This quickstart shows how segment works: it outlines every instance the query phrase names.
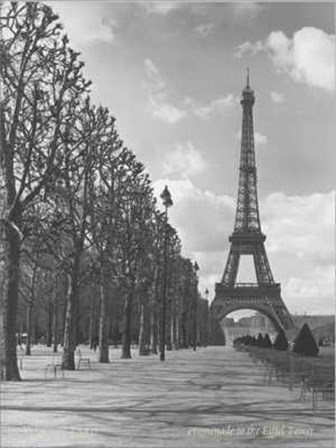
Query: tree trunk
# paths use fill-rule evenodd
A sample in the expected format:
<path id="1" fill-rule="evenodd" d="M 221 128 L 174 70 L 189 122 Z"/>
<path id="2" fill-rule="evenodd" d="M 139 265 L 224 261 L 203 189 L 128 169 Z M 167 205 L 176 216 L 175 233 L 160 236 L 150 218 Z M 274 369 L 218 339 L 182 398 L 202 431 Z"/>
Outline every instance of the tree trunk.
<path id="1" fill-rule="evenodd" d="M 107 316 L 108 322 L 108 340 L 111 341 L 113 340 L 113 325 L 112 318 L 109 312 Z"/>
<path id="2" fill-rule="evenodd" d="M 33 302 L 32 298 L 28 301 L 27 312 L 27 338 L 25 354 L 28 356 L 31 355 L 31 345 L 32 325 L 32 316 L 33 306 Z"/>
<path id="3" fill-rule="evenodd" d="M 36 309 L 35 321 L 34 324 L 34 335 L 33 339 L 35 344 L 39 344 L 40 343 L 39 339 L 40 339 L 39 335 L 38 318 L 38 313 Z"/>
<path id="4" fill-rule="evenodd" d="M 131 357 L 131 316 L 133 296 L 133 291 L 131 292 L 127 292 L 125 301 L 124 310 L 124 328 L 122 346 L 122 354 L 121 358 L 126 359 L 130 359 Z"/>
<path id="5" fill-rule="evenodd" d="M 53 305 L 53 352 L 55 353 L 57 352 L 58 342 L 58 277 L 56 273 L 55 276 L 55 282 L 53 294 L 54 294 L 53 300 L 54 298 Z"/>
<path id="6" fill-rule="evenodd" d="M 62 307 L 62 320 L 61 341 L 61 345 L 63 348 L 64 344 L 64 339 L 66 324 L 67 308 L 69 289 L 69 277 L 68 275 L 67 282 L 67 287 L 63 289 L 63 298 L 65 295 L 66 299 L 67 300 L 63 300 Z"/>
<path id="7" fill-rule="evenodd" d="M 0 309 L 0 345 L 1 379 L 9 381 L 17 381 L 21 380 L 17 362 L 17 355 L 16 348 L 17 344 L 16 337 L 16 324 L 18 301 L 19 270 L 20 258 L 20 238 L 18 232 L 11 226 L 0 219 L 1 233 L 1 241 L 0 245 L 1 257 L 1 276 L 0 293 L 1 298 Z"/>
<path id="8" fill-rule="evenodd" d="M 53 314 L 53 305 L 49 300 L 48 307 L 48 316 L 47 339 L 47 347 L 51 347 L 52 345 L 52 332 Z"/>
<path id="9" fill-rule="evenodd" d="M 203 318 L 204 326 L 203 346 L 207 347 L 208 345 L 208 329 L 209 313 L 209 309 L 207 304 L 206 309 L 206 314 Z"/>
<path id="10" fill-rule="evenodd" d="M 180 331 L 179 320 L 179 316 L 176 316 L 175 321 L 175 348 L 177 351 L 180 347 Z"/>
<path id="11" fill-rule="evenodd" d="M 181 315 L 181 348 L 188 348 L 187 328 L 187 315 L 186 311 L 183 311 Z"/>
<path id="12" fill-rule="evenodd" d="M 147 325 L 147 310 L 145 304 L 146 303 L 141 303 L 140 310 L 140 319 L 139 340 L 139 355 L 141 356 L 146 355 L 148 354 L 148 350 Z"/>
<path id="13" fill-rule="evenodd" d="M 79 344 L 81 339 L 80 330 L 80 312 L 78 304 L 78 300 L 76 300 L 75 317 L 74 321 L 75 329 L 75 346 L 77 347 Z"/>
<path id="14" fill-rule="evenodd" d="M 35 300 L 35 287 L 37 271 L 37 266 L 35 263 L 33 270 L 30 292 L 30 297 L 28 301 L 27 310 L 27 334 L 26 351 L 26 355 L 31 355 L 31 342 L 33 329 L 32 326 L 32 318 L 33 308 Z"/>
<path id="15" fill-rule="evenodd" d="M 151 350 L 153 354 L 158 354 L 157 348 L 158 346 L 158 324 L 157 307 L 155 302 L 154 304 L 151 313 L 151 335 L 150 342 Z"/>
<path id="16" fill-rule="evenodd" d="M 75 370 L 75 356 L 74 356 L 76 348 L 76 327 L 77 313 L 78 291 L 79 269 L 79 254 L 75 258 L 69 282 L 67 298 L 66 312 L 63 345 L 62 368 L 66 370 Z"/>
<path id="17" fill-rule="evenodd" d="M 119 339 L 119 322 L 118 318 L 114 320 L 113 327 L 113 332 L 114 344 L 114 348 L 116 348 L 118 347 Z"/>
<path id="18" fill-rule="evenodd" d="M 168 323 L 167 321 L 168 330 L 166 333 L 166 349 L 167 351 L 171 351 L 172 349 L 172 342 L 173 344 L 172 333 L 173 317 L 172 312 L 170 312 L 169 319 L 167 319 Z"/>
<path id="19" fill-rule="evenodd" d="M 197 288 L 196 290 L 194 299 L 193 314 L 193 340 L 192 344 L 193 346 L 193 350 L 196 351 L 197 343 L 197 294 Z"/>
<path id="20" fill-rule="evenodd" d="M 155 290 L 152 305 L 151 314 L 150 342 L 151 350 L 153 354 L 158 354 L 158 311 L 157 306 L 158 308 L 158 302 L 160 282 L 160 271 L 159 267 L 156 267 L 155 276 Z"/>
<path id="21" fill-rule="evenodd" d="M 172 315 L 171 320 L 171 335 L 170 337 L 172 345 L 172 348 L 177 349 L 178 347 L 177 327 L 177 319 L 176 315 Z"/>
<path id="22" fill-rule="evenodd" d="M 18 303 L 19 281 L 20 247 L 21 243 L 19 230 L 16 226 L 21 223 L 21 211 L 18 206 L 9 213 L 11 207 L 15 200 L 16 193 L 13 157 L 13 148 L 9 148 L 6 139 L 4 121 L 5 123 L 3 83 L 0 79 L 0 376 L 2 380 L 11 381 L 17 381 L 21 380 L 17 363 L 16 340 L 16 324 Z M 2 40 L 2 31 L 0 26 L 0 39 Z M 3 59 L 1 55 L 1 64 Z"/>
<path id="23" fill-rule="evenodd" d="M 93 349 L 96 342 L 95 329 L 95 322 L 94 303 L 94 295 L 95 294 L 91 293 L 90 300 L 90 311 L 89 330 L 89 343 L 90 349 Z"/>
<path id="24" fill-rule="evenodd" d="M 99 363 L 109 363 L 109 348 L 108 344 L 107 325 L 107 314 L 106 310 L 107 304 L 106 292 L 104 286 L 104 279 L 102 274 L 102 280 L 101 278 L 102 283 L 100 286 L 100 307 L 99 330 Z"/>

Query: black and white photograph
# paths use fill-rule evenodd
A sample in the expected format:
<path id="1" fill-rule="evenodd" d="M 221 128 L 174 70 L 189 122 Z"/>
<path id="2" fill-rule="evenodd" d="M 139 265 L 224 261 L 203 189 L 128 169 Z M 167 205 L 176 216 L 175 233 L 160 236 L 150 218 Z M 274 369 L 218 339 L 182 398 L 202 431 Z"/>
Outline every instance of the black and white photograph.
<path id="1" fill-rule="evenodd" d="M 317 448 L 335 447 L 335 332 L 336 98 L 335 91 L 336 31 L 336 1 L 182 1 L 50 0 L 45 2 L 0 0 L 0 448 L 231 448 Z"/>

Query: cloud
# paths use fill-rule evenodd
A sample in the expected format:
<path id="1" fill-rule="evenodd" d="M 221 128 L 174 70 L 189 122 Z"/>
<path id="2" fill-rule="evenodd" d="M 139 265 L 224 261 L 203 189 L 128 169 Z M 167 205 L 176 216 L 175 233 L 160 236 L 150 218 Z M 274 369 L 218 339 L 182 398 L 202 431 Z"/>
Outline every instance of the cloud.
<path id="1" fill-rule="evenodd" d="M 154 1 L 150 2 L 144 2 L 146 3 L 139 2 L 139 4 L 145 8 L 148 14 L 155 14 L 165 16 L 174 11 L 180 8 L 184 5 L 182 4 L 177 2 L 157 1 Z"/>
<path id="2" fill-rule="evenodd" d="M 285 101 L 284 95 L 281 93 L 275 91 L 271 91 L 270 94 L 272 101 L 277 104 L 282 103 Z"/>
<path id="3" fill-rule="evenodd" d="M 264 210 L 263 216 L 266 232 L 271 235 L 268 243 L 270 251 L 276 253 L 289 253 L 301 259 L 310 258 L 315 264 L 324 265 L 333 262 L 333 252 L 331 248 L 331 241 L 333 241 L 334 221 L 334 193 L 325 194 L 319 193 L 308 196 L 287 196 L 282 193 L 273 193 L 266 198 L 262 203 Z"/>
<path id="4" fill-rule="evenodd" d="M 235 97 L 231 94 L 226 95 L 228 96 L 223 97 L 213 100 L 209 103 L 204 105 L 200 105 L 196 103 L 193 99 L 189 98 L 185 98 L 185 104 L 190 107 L 191 113 L 204 120 L 209 120 L 213 115 L 220 114 L 224 114 L 229 108 L 233 107 L 236 103 Z"/>
<path id="5" fill-rule="evenodd" d="M 333 312 L 334 282 L 334 251 L 331 243 L 334 239 L 334 192 L 324 194 L 318 193 L 307 196 L 287 196 L 282 193 L 274 193 L 270 195 L 261 202 L 262 224 L 264 232 L 267 236 L 266 248 L 274 268 L 273 273 L 282 283 L 282 292 L 283 296 L 293 312 L 301 313 L 305 312 L 325 314 Z"/>
<path id="6" fill-rule="evenodd" d="M 268 45 L 274 65 L 290 75 L 296 81 L 330 90 L 334 89 L 335 81 L 335 71 L 334 67 L 335 63 L 335 36 L 328 35 L 319 29 L 311 27 L 306 27 L 295 33 L 292 40 L 288 39 L 282 32 L 272 33 L 268 39 Z"/>
<path id="7" fill-rule="evenodd" d="M 254 135 L 255 144 L 260 146 L 263 145 L 267 144 L 268 140 L 267 136 L 264 135 L 258 132 L 255 132 Z"/>
<path id="8" fill-rule="evenodd" d="M 263 10 L 263 8 L 259 3 L 252 1 L 246 1 L 244 2 L 238 2 L 233 5 L 234 17 L 239 20 L 244 20 L 251 21 L 256 19 L 260 14 Z"/>
<path id="9" fill-rule="evenodd" d="M 151 87 L 159 96 L 160 92 L 164 92 L 166 87 L 166 84 L 162 78 L 159 70 L 152 60 L 147 58 L 144 63 L 145 67 L 145 73 L 148 79 L 151 84 Z"/>
<path id="10" fill-rule="evenodd" d="M 155 98 L 155 96 L 150 96 L 147 109 L 152 115 L 152 116 L 157 118 L 169 124 L 174 124 L 178 122 L 186 116 L 186 112 L 177 108 L 171 104 L 167 103 L 162 103 Z"/>
<path id="11" fill-rule="evenodd" d="M 213 31 L 215 27 L 216 26 L 212 23 L 202 23 L 195 27 L 195 30 L 197 34 L 204 38 L 211 34 Z"/>
<path id="12" fill-rule="evenodd" d="M 304 83 L 310 86 L 318 87 L 330 91 L 335 88 L 335 35 L 330 35 L 319 29 L 314 27 L 305 27 L 294 33 L 292 38 L 288 38 L 282 31 L 272 31 L 265 41 L 258 41 L 253 44 L 249 42 L 245 42 L 238 47 L 235 56 L 241 58 L 245 52 L 254 55 L 262 51 L 266 52 L 272 60 L 274 66 L 281 72 L 285 73 L 296 82 Z"/>
<path id="13" fill-rule="evenodd" d="M 177 107 L 170 103 L 167 99 L 168 96 L 166 83 L 157 67 L 152 60 L 147 58 L 144 62 L 144 66 L 146 77 L 146 82 L 145 89 L 147 93 L 147 102 L 146 111 L 154 117 L 159 119 L 169 124 L 174 124 L 183 119 L 186 115 L 186 111 Z"/>
<path id="14" fill-rule="evenodd" d="M 335 303 L 334 298 L 335 292 L 333 279 L 335 270 L 334 266 L 330 265 L 322 269 L 318 267 L 302 274 L 302 277 L 298 277 L 292 276 L 282 284 L 283 297 L 289 297 L 292 303 L 292 313 L 303 314 L 303 312 L 309 314 L 335 314 Z"/>
<path id="15" fill-rule="evenodd" d="M 200 266 L 199 277 L 199 288 L 202 293 L 208 287 L 212 299 L 215 282 L 219 282 L 223 272 L 228 242 L 228 236 L 232 230 L 235 201 L 232 197 L 225 195 L 217 195 L 210 191 L 198 189 L 190 179 L 179 180 L 161 179 L 153 183 L 155 193 L 158 198 L 166 184 L 171 192 L 174 204 L 169 210 L 169 220 L 177 230 L 183 245 L 182 249 L 183 255 L 196 261 Z M 157 204 L 161 204 L 160 198 Z"/>
<path id="16" fill-rule="evenodd" d="M 49 2 L 49 4 L 55 12 L 59 14 L 61 23 L 63 23 L 65 31 L 68 35 L 71 41 L 77 48 L 81 48 L 89 43 L 98 42 L 113 43 L 115 40 L 115 33 L 118 28 L 118 25 L 115 19 L 107 15 L 103 6 L 98 6 L 93 9 L 91 4 L 82 3 L 80 9 L 72 2 Z"/>
<path id="17" fill-rule="evenodd" d="M 334 251 L 331 243 L 334 239 L 334 193 L 317 193 L 307 196 L 288 196 L 282 193 L 272 193 L 260 201 L 262 228 L 267 237 L 266 248 L 275 280 L 281 282 L 282 294 L 286 304 L 292 312 L 331 313 L 334 294 Z M 201 292 L 207 287 L 213 299 L 214 283 L 220 281 L 224 270 L 229 248 L 228 236 L 233 232 L 236 198 L 226 195 L 218 195 L 212 192 L 197 188 L 190 179 L 172 180 L 166 178 L 154 181 L 154 190 L 158 197 L 165 185 L 168 185 L 173 197 L 174 205 L 169 211 L 169 219 L 181 237 L 184 255 L 197 261 L 201 268 L 199 272 Z"/>
<path id="18" fill-rule="evenodd" d="M 222 251 L 227 248 L 227 238 L 230 231 L 233 227 L 233 223 L 232 218 L 234 213 L 235 199 L 227 195 L 217 195 L 210 191 L 200 189 L 189 179 L 172 180 L 168 178 L 158 180 L 153 184 L 154 190 L 158 197 L 166 184 L 172 195 L 174 205 L 169 212 L 172 220 L 172 224 L 176 227 L 181 235 L 185 252 L 189 256 L 196 252 L 211 252 Z"/>
<path id="19" fill-rule="evenodd" d="M 207 104 L 200 104 L 190 97 L 185 98 L 183 107 L 179 107 L 171 103 L 168 99 L 168 90 L 167 85 L 158 68 L 152 60 L 148 58 L 144 60 L 144 67 L 146 79 L 145 89 L 147 93 L 147 104 L 146 111 L 155 117 L 170 124 L 174 124 L 185 118 L 189 113 L 203 120 L 208 120 L 213 116 L 217 114 L 224 114 L 230 108 L 236 105 L 238 99 L 231 93 L 211 101 Z"/>
<path id="20" fill-rule="evenodd" d="M 313 273 L 309 272 L 309 274 L 300 278 L 301 277 L 290 277 L 285 283 L 283 288 L 286 295 L 295 299 L 303 299 L 306 297 L 314 297 L 318 300 L 325 299 L 333 297 L 334 288 L 331 280 L 334 275 L 334 270 L 333 266 L 329 266 L 322 269 L 319 267 L 314 268 Z M 311 304 L 305 304 L 309 306 Z"/>
<path id="21" fill-rule="evenodd" d="M 164 174 L 169 176 L 170 175 L 177 176 L 183 179 L 191 177 L 194 175 L 199 174 L 205 170 L 207 166 L 207 164 L 200 151 L 196 149 L 190 141 L 185 145 L 177 144 L 175 149 L 168 153 L 164 161 Z"/>
<path id="22" fill-rule="evenodd" d="M 257 131 L 255 131 L 254 134 L 254 140 L 256 147 L 259 147 L 264 145 L 268 143 L 268 139 L 266 135 L 264 135 Z M 237 134 L 237 138 L 240 142 L 241 140 L 241 130 L 239 130 Z"/>
<path id="23" fill-rule="evenodd" d="M 254 44 L 247 41 L 239 45 L 236 50 L 234 54 L 235 57 L 239 59 L 246 53 L 250 53 L 253 57 L 254 56 L 259 52 L 264 49 L 264 45 L 262 41 L 258 41 Z"/>

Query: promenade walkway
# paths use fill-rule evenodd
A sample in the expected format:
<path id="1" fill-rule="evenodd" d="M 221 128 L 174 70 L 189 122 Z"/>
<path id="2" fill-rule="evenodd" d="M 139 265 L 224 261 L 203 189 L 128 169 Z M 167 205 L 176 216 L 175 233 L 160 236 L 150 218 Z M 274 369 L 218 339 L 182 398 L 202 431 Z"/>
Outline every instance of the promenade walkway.
<path id="1" fill-rule="evenodd" d="M 55 380 L 51 374 L 44 378 L 44 367 L 52 358 L 45 348 L 36 347 L 32 357 L 24 358 L 22 374 L 25 381 L 18 383 L 3 383 L 1 387 L 1 447 L 59 447 L 122 447 L 171 448 L 246 447 L 254 447 L 333 448 L 334 427 L 333 404 L 321 402 L 314 414 L 309 401 L 300 402 L 298 388 L 291 391 L 284 385 L 264 385 L 264 366 L 254 363 L 246 353 L 240 353 L 229 347 L 215 347 L 167 352 L 167 360 L 163 364 L 154 356 L 121 360 L 119 350 L 111 350 L 111 363 L 107 365 L 97 364 L 97 355 L 81 346 L 82 354 L 91 356 L 92 368 L 66 373 L 64 379 L 60 374 Z"/>

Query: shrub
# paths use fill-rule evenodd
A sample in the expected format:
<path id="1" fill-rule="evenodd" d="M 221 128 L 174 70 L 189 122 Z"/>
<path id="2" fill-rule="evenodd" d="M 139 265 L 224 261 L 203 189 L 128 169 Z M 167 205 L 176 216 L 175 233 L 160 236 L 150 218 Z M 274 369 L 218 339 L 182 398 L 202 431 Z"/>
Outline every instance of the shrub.
<path id="1" fill-rule="evenodd" d="M 299 355 L 308 356 L 317 356 L 319 349 L 314 338 L 310 329 L 307 323 L 304 323 L 297 337 L 294 342 L 293 351 Z"/>
<path id="2" fill-rule="evenodd" d="M 264 337 L 263 344 L 262 346 L 265 348 L 272 348 L 272 343 L 268 334 L 267 332 Z"/>
<path id="3" fill-rule="evenodd" d="M 258 337 L 256 341 L 256 346 L 261 347 L 265 346 L 263 345 L 264 343 L 264 339 L 261 333 L 260 334 L 259 332 Z"/>
<path id="4" fill-rule="evenodd" d="M 247 335 L 246 337 L 245 335 L 246 345 L 253 345 L 253 340 L 251 335 Z"/>
<path id="5" fill-rule="evenodd" d="M 281 351 L 286 351 L 288 348 L 289 343 L 283 330 L 281 328 L 280 331 L 278 333 L 273 345 L 274 349 Z"/>

